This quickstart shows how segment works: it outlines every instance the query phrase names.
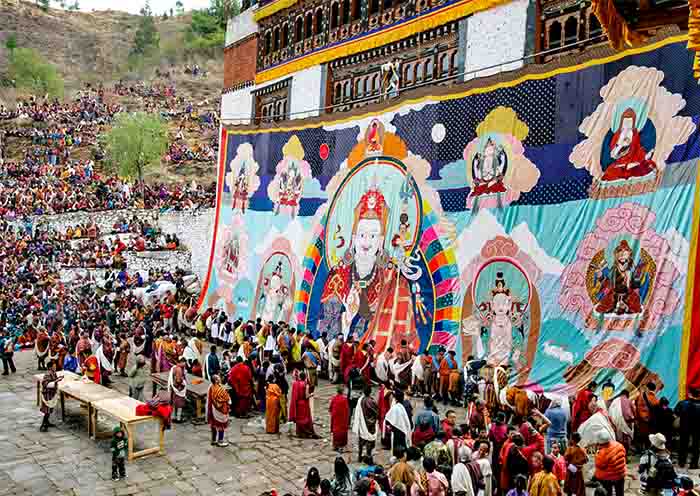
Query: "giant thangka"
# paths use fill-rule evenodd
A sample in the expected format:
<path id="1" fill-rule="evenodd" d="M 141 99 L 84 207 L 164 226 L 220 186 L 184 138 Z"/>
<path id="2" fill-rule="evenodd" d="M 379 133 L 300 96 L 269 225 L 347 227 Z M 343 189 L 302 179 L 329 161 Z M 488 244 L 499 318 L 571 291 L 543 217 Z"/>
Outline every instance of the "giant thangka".
<path id="1" fill-rule="evenodd" d="M 244 319 L 285 320 L 312 334 L 349 335 L 376 342 L 378 351 L 406 340 L 416 350 L 454 349 L 463 360 L 472 355 L 509 371 L 511 382 L 549 391 L 571 392 L 594 379 L 633 389 L 653 380 L 672 401 L 684 395 L 686 382 L 700 387 L 700 315 L 693 315 L 694 269 L 698 220 L 697 187 L 699 145 L 700 91 L 692 75 L 692 60 L 679 36 L 624 54 L 468 92 L 401 103 L 381 113 L 281 129 L 223 131 L 217 216 L 209 274 L 199 304 L 221 308 Z"/>

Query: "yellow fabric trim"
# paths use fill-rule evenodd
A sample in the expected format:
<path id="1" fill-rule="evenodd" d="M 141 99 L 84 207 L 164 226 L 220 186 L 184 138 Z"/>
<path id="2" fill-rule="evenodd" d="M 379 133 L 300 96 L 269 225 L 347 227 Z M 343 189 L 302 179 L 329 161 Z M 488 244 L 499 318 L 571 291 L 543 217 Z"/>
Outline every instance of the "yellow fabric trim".
<path id="1" fill-rule="evenodd" d="M 307 68 L 325 63 L 338 58 L 352 55 L 395 42 L 415 34 L 437 27 L 480 11 L 486 10 L 501 4 L 508 3 L 512 0 L 464 0 L 433 12 L 416 18 L 394 27 L 385 29 L 362 38 L 324 49 L 258 73 L 255 79 L 257 85 Z"/>
<path id="2" fill-rule="evenodd" d="M 631 29 L 625 20 L 618 12 L 616 8 L 613 0 L 592 0 L 591 4 L 591 8 L 598 19 L 609 40 L 611 46 L 616 50 L 622 50 L 629 47 L 635 47 L 646 41 L 647 37 Z"/>
<path id="3" fill-rule="evenodd" d="M 688 49 L 695 51 L 694 65 L 693 67 L 695 79 L 700 79 L 700 0 L 690 0 L 689 5 L 688 37 Z"/>
<path id="4" fill-rule="evenodd" d="M 254 12 L 253 17 L 256 22 L 260 20 L 270 16 L 282 10 L 292 6 L 296 4 L 299 0 L 277 0 L 261 8 Z"/>
<path id="5" fill-rule="evenodd" d="M 693 305 L 700 304 L 700 302 L 693 302 L 694 281 L 695 273 L 698 268 L 695 256 L 697 251 L 699 233 L 700 213 L 700 162 L 697 162 L 697 168 L 695 186 L 695 197 L 692 220 L 692 229 L 689 256 L 689 263 L 687 275 L 685 306 L 683 329 L 681 348 L 679 379 L 679 399 L 684 399 L 686 395 L 687 370 L 689 355 L 689 347 L 690 343 Z"/>
<path id="6" fill-rule="evenodd" d="M 527 74 L 513 80 L 499 83 L 489 86 L 479 87 L 447 95 L 433 96 L 429 95 L 418 98 L 402 100 L 393 105 L 378 111 L 370 112 L 340 119 L 306 124 L 300 124 L 284 127 L 264 129 L 227 129 L 227 134 L 240 135 L 297 131 L 324 126 L 337 125 L 381 115 L 398 110 L 404 106 L 413 105 L 429 101 L 437 102 L 454 100 L 476 94 L 481 94 L 504 88 L 514 87 L 524 82 L 545 79 L 562 74 L 566 74 L 608 63 L 620 60 L 627 56 L 649 52 L 668 45 L 675 43 L 688 41 L 687 34 L 669 37 L 645 46 L 631 49 L 598 59 L 594 59 L 575 65 L 559 68 L 542 73 Z"/>

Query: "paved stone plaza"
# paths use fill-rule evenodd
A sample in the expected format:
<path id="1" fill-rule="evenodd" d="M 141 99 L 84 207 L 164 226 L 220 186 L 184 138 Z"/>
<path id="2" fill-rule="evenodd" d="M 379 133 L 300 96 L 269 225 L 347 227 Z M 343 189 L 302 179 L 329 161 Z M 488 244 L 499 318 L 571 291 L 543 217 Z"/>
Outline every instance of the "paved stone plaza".
<path id="1" fill-rule="evenodd" d="M 51 419 L 58 426 L 47 433 L 39 433 L 41 415 L 36 406 L 36 390 L 31 377 L 37 373 L 33 352 L 15 353 L 18 374 L 0 377 L 0 494 L 74 495 L 156 495 L 161 496 L 187 494 L 257 495 L 272 488 L 284 493 L 301 494 L 304 480 L 309 467 L 316 465 L 323 477 L 330 477 L 335 454 L 331 447 L 328 431 L 328 402 L 335 388 L 322 380 L 315 403 L 316 429 L 323 438 L 319 440 L 302 440 L 292 437 L 284 426 L 280 435 L 265 434 L 262 416 L 247 420 L 233 418 L 227 433 L 230 446 L 223 448 L 210 446 L 210 432 L 207 424 L 195 425 L 191 423 L 174 424 L 172 430 L 166 432 L 166 455 L 150 456 L 127 463 L 127 481 L 111 481 L 111 457 L 108 440 L 95 441 L 88 439 L 86 419 L 76 402 L 66 402 L 66 424 L 60 421 L 60 406 Z M 115 387 L 125 393 L 129 392 L 125 378 L 115 377 Z M 116 422 L 101 417 L 101 429 L 111 428 Z M 154 431 L 152 424 L 138 428 L 140 433 Z M 380 452 L 377 459 L 386 462 L 386 452 Z"/>
<path id="2" fill-rule="evenodd" d="M 327 407 L 335 388 L 322 380 L 315 406 L 317 431 L 323 438 L 319 440 L 302 440 L 292 437 L 286 428 L 281 435 L 264 434 L 263 417 L 247 420 L 233 419 L 227 434 L 230 446 L 223 448 L 209 446 L 210 432 L 207 425 L 187 423 L 176 425 L 166 433 L 166 455 L 150 456 L 127 464 L 128 480 L 116 482 L 111 481 L 111 458 L 108 439 L 96 442 L 88 438 L 85 416 L 75 402 L 66 402 L 67 417 L 65 423 L 60 422 L 60 411 L 51 419 L 58 426 L 47 433 L 39 433 L 41 416 L 36 405 L 36 390 L 31 378 L 36 372 L 33 352 L 15 353 L 18 374 L 0 377 L 0 495 L 149 495 L 160 496 L 193 494 L 258 496 L 261 492 L 274 488 L 283 493 L 301 494 L 306 473 L 309 467 L 316 466 L 323 477 L 330 477 L 335 456 L 330 444 Z M 637 494 L 638 482 L 631 476 L 627 485 L 629 494 Z M 116 377 L 116 388 L 123 392 L 129 391 L 123 378 Z M 102 418 L 101 429 L 111 428 L 117 422 Z M 153 425 L 138 428 L 141 435 L 154 433 Z M 379 451 L 376 458 L 381 463 L 387 462 L 387 452 Z"/>

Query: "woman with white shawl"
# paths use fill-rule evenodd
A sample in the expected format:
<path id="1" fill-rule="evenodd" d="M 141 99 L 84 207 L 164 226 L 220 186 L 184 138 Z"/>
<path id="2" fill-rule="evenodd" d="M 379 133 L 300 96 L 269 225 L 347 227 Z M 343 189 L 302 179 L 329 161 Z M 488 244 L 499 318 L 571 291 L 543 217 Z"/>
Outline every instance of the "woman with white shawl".
<path id="1" fill-rule="evenodd" d="M 605 410 L 596 403 L 591 406 L 596 408 L 596 412 L 577 429 L 581 437 L 580 447 L 585 448 L 598 443 L 598 439 L 603 431 L 609 435 L 610 439 L 615 440 L 616 438 L 611 418 Z"/>
<path id="2" fill-rule="evenodd" d="M 392 454 L 397 457 L 400 448 L 404 452 L 407 447 L 411 445 L 412 429 L 411 421 L 403 404 L 404 396 L 403 391 L 398 390 L 394 392 L 394 401 L 391 407 L 387 413 L 384 420 L 384 432 L 389 427 L 391 436 Z"/>
<path id="3" fill-rule="evenodd" d="M 95 353 L 95 355 L 99 365 L 103 379 L 105 375 L 109 376 L 114 370 L 113 364 L 111 360 L 107 358 L 104 352 L 102 343 L 100 344 Z"/>
<path id="4" fill-rule="evenodd" d="M 196 361 L 201 367 L 203 364 L 200 348 L 201 345 L 199 340 L 195 337 L 192 337 L 188 342 L 187 346 L 184 351 L 183 355 L 187 363 L 188 370 L 192 371 Z"/>
<path id="5" fill-rule="evenodd" d="M 393 360 L 391 352 L 387 350 L 379 355 L 376 362 L 375 367 L 375 373 L 380 382 L 384 383 L 388 382 L 389 378 L 389 374 Z"/>

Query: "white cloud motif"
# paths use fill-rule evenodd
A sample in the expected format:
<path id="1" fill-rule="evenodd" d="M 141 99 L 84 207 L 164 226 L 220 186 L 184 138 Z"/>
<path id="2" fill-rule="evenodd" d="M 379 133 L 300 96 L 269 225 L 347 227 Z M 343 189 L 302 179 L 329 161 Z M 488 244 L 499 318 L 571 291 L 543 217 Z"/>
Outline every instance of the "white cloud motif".
<path id="1" fill-rule="evenodd" d="M 482 248 L 488 240 L 495 238 L 497 236 L 506 236 L 505 230 L 492 213 L 487 209 L 479 211 L 468 226 L 459 234 L 456 244 L 456 255 L 460 268 L 460 274 L 464 271 L 475 258 L 479 256 Z"/>
<path id="2" fill-rule="evenodd" d="M 671 228 L 664 233 L 663 236 L 668 242 L 671 250 L 670 256 L 677 267 L 683 267 L 687 266 L 690 253 L 690 243 L 681 233 L 674 228 Z"/>
<path id="3" fill-rule="evenodd" d="M 347 122 L 342 122 L 335 124 L 324 125 L 323 129 L 328 132 L 359 127 L 359 132 L 357 138 L 358 142 L 364 139 L 364 134 L 371 121 L 378 120 L 384 124 L 385 132 L 390 133 L 396 133 L 396 127 L 390 123 L 396 115 L 404 116 L 413 111 L 420 111 L 430 105 L 434 105 L 439 103 L 431 100 L 426 100 L 419 103 L 404 105 L 396 110 L 387 112 L 377 115 L 368 114 L 360 118 Z"/>
<path id="4" fill-rule="evenodd" d="M 561 274 L 564 269 L 564 265 L 558 260 L 548 255 L 544 249 L 539 244 L 536 238 L 529 229 L 526 223 L 523 222 L 515 227 L 512 231 L 510 236 L 516 244 L 520 250 L 528 254 L 542 271 L 546 273 L 557 275 Z"/>

